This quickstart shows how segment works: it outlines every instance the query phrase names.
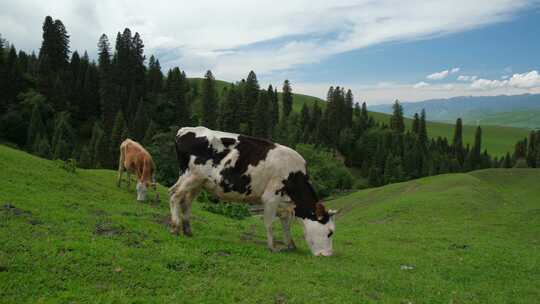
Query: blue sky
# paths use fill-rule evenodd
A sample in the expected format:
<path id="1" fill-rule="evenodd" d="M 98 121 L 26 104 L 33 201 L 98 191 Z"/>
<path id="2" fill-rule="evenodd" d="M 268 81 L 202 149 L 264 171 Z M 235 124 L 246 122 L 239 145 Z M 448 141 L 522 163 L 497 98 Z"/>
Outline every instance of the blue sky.
<path id="1" fill-rule="evenodd" d="M 339 85 L 352 89 L 357 101 L 366 101 L 370 104 L 391 102 L 395 99 L 410 101 L 466 95 L 490 95 L 532 93 L 540 92 L 539 58 L 540 52 L 540 13 L 538 1 L 520 0 L 411 0 L 407 1 L 387 0 L 291 0 L 282 2 L 274 0 L 241 0 L 219 1 L 202 0 L 191 2 L 158 0 L 150 1 L 75 1 L 61 0 L 50 2 L 20 0 L 0 2 L 0 35 L 26 51 L 38 50 L 41 40 L 41 25 L 45 16 L 50 15 L 63 21 L 71 37 L 71 49 L 86 50 L 95 58 L 97 41 L 102 32 L 113 40 L 117 32 L 127 27 L 140 33 L 144 41 L 147 55 L 156 54 L 165 70 L 178 65 L 191 77 L 202 77 L 207 69 L 212 69 L 216 78 L 232 81 L 241 79 L 254 69 L 263 87 L 269 83 L 280 85 L 284 79 L 290 79 L 296 92 L 324 97 L 330 85 Z"/>

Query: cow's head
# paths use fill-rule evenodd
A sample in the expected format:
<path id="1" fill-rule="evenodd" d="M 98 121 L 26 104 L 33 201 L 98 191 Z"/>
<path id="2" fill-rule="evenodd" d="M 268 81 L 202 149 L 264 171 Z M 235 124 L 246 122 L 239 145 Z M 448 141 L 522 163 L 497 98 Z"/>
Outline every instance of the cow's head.
<path id="1" fill-rule="evenodd" d="M 145 201 L 146 199 L 147 187 L 147 183 L 139 181 L 137 181 L 137 187 L 136 185 L 137 195 L 137 201 Z"/>
<path id="2" fill-rule="evenodd" d="M 315 212 L 316 220 L 314 220 L 307 218 L 303 219 L 304 231 L 304 236 L 312 252 L 316 256 L 330 256 L 333 254 L 332 247 L 332 237 L 335 230 L 334 216 L 337 211 L 329 210 L 327 211 L 321 203 L 317 203 Z"/>

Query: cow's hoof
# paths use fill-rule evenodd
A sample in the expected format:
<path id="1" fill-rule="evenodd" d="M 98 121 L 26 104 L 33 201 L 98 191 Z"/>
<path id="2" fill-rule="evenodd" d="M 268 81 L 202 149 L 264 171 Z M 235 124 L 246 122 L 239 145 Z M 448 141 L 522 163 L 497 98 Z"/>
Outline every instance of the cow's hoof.
<path id="1" fill-rule="evenodd" d="M 276 253 L 280 252 L 280 249 L 278 248 L 272 247 L 268 247 L 268 250 L 272 253 Z"/>
<path id="2" fill-rule="evenodd" d="M 185 222 L 183 223 L 182 224 L 182 228 L 184 229 L 182 229 L 185 236 L 191 237 L 193 236 L 190 225 L 190 224 Z"/>
<path id="3" fill-rule="evenodd" d="M 298 248 L 293 244 L 289 245 L 284 249 L 287 251 L 294 251 Z"/>
<path id="4" fill-rule="evenodd" d="M 179 231 L 178 227 L 173 226 L 173 227 L 170 228 L 170 233 L 173 235 L 179 235 Z"/>

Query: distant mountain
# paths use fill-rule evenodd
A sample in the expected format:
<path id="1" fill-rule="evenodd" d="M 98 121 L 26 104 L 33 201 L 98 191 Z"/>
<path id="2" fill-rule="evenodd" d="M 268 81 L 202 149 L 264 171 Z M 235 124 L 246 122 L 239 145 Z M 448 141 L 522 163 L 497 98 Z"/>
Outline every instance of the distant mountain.
<path id="1" fill-rule="evenodd" d="M 455 97 L 447 99 L 433 99 L 420 102 L 403 102 L 404 113 L 406 117 L 411 117 L 416 113 L 420 113 L 422 109 L 425 109 L 429 120 L 436 121 L 452 122 L 461 117 L 467 123 L 472 124 L 486 122 L 493 124 L 509 126 L 517 126 L 531 128 L 540 128 L 540 125 L 536 124 L 538 120 L 531 120 L 529 116 L 523 114 L 524 112 L 533 111 L 540 111 L 540 94 L 524 94 L 522 95 L 478 96 L 469 96 Z M 385 113 L 392 113 L 392 104 L 371 105 L 369 109 L 373 111 Z M 522 118 L 527 120 L 521 122 Z"/>

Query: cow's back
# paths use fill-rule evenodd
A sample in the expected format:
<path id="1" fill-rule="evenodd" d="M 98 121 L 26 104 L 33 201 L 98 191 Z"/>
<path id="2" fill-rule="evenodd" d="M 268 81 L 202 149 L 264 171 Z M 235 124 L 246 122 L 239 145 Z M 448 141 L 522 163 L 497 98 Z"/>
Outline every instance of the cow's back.
<path id="1" fill-rule="evenodd" d="M 190 169 L 189 173 L 199 176 L 206 181 L 204 185 L 219 196 L 232 199 L 252 200 L 260 197 L 271 182 L 278 183 L 287 179 L 291 171 L 299 171 L 305 173 L 305 160 L 294 150 L 282 145 L 276 144 L 264 139 L 230 133 L 215 131 L 202 127 L 183 128 L 178 131 L 176 145 L 181 174 Z"/>
<path id="2" fill-rule="evenodd" d="M 124 167 L 129 170 L 137 173 L 138 176 L 143 178 L 145 181 L 150 180 L 154 170 L 154 164 L 151 156 L 149 152 L 141 145 L 137 142 L 130 139 L 125 139 L 122 143 L 120 147 L 124 156 Z"/>

